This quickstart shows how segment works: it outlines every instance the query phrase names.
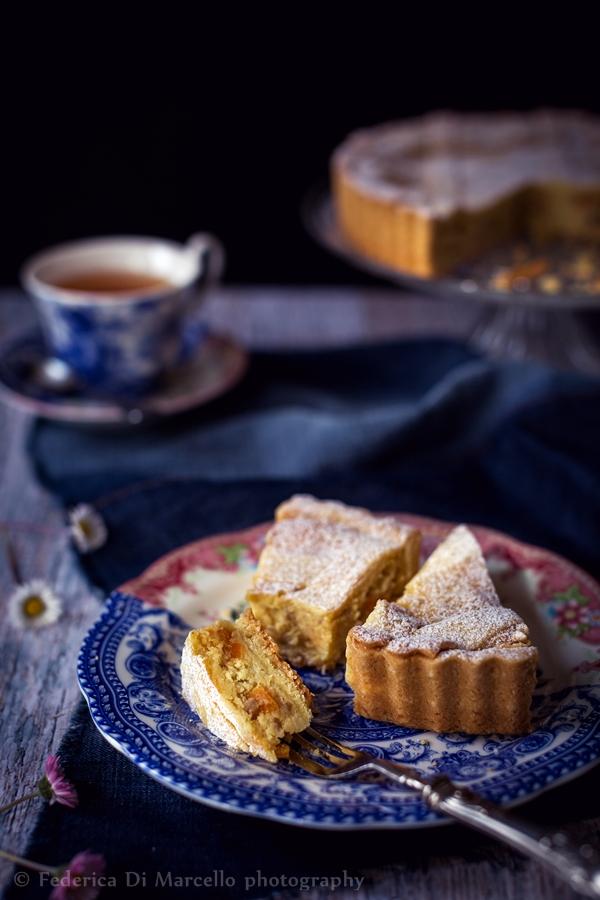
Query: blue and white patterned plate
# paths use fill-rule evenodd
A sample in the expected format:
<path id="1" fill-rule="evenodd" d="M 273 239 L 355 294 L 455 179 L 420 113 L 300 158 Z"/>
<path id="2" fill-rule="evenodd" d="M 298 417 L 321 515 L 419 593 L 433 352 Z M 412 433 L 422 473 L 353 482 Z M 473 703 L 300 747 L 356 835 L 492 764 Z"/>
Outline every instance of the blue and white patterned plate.
<path id="1" fill-rule="evenodd" d="M 195 800 L 228 810 L 304 826 L 332 829 L 415 827 L 443 823 L 414 793 L 377 782 L 329 782 L 310 775 L 285 761 L 275 765 L 229 749 L 206 729 L 180 696 L 179 655 L 189 628 L 207 623 L 238 606 L 260 549 L 266 525 L 243 532 L 215 537 L 178 549 L 110 597 L 103 612 L 83 643 L 78 666 L 79 682 L 97 727 L 109 742 L 160 783 Z M 378 756 L 409 763 L 428 773 L 446 772 L 459 784 L 469 786 L 498 804 L 516 804 L 575 776 L 594 764 L 600 756 L 600 681 L 599 674 L 600 588 L 592 579 L 563 559 L 485 529 L 475 529 L 503 600 L 524 615 L 541 653 L 542 677 L 534 699 L 534 731 L 525 737 L 473 736 L 418 731 L 367 720 L 355 714 L 342 668 L 329 676 L 307 669 L 300 672 L 315 696 L 315 727 L 328 735 Z M 450 525 L 402 515 L 423 529 L 425 554 L 444 536 Z"/>

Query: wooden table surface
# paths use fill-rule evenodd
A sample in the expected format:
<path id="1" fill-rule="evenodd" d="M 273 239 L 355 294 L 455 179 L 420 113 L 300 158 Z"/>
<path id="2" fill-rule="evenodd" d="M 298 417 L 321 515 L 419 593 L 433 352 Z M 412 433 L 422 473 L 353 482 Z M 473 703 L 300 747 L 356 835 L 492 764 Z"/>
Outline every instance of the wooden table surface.
<path id="1" fill-rule="evenodd" d="M 31 420 L 27 414 L 0 404 L 0 539 L 11 538 L 25 578 L 41 577 L 51 583 L 64 602 L 64 613 L 58 625 L 37 632 L 16 630 L 5 624 L 0 631 L 0 706 L 1 726 L 0 783 L 4 803 L 33 788 L 47 754 L 56 751 L 79 695 L 75 674 L 76 658 L 82 637 L 98 614 L 101 597 L 85 579 L 65 533 L 63 513 L 56 501 L 36 483 L 24 448 Z M 463 337 L 473 325 L 473 311 L 470 307 L 403 295 L 394 290 L 257 287 L 224 289 L 207 302 L 207 319 L 214 328 L 230 333 L 251 348 L 326 346 L 426 334 Z M 498 861 L 482 860 L 468 864 L 456 858 L 408 881 L 400 867 L 375 874 L 360 896 L 376 898 L 412 897 L 509 898 L 570 898 L 575 896 L 534 865 L 524 862 L 518 871 L 498 870 Z M 37 799 L 20 805 L 0 818 L 0 846 L 15 853 L 23 852 L 42 801 Z M 34 316 L 28 303 L 15 291 L 0 292 L 0 339 L 31 325 Z M 0 545 L 0 602 L 3 612 L 13 586 L 4 548 Z M 0 889 L 10 882 L 12 867 L 0 859 Z"/>

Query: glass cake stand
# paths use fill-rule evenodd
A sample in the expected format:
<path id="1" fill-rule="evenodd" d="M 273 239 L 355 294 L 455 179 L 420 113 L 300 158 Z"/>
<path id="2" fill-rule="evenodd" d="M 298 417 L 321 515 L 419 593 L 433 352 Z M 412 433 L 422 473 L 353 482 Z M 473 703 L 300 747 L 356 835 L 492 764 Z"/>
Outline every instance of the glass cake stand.
<path id="1" fill-rule="evenodd" d="M 319 244 L 354 266 L 406 289 L 445 299 L 480 304 L 480 311 L 469 339 L 486 354 L 502 358 L 539 360 L 564 369 L 600 375 L 600 343 L 583 314 L 595 310 L 598 314 L 600 335 L 600 294 L 568 292 L 545 293 L 528 288 L 508 291 L 495 290 L 486 283 L 498 261 L 493 255 L 482 259 L 450 276 L 442 278 L 423 278 L 411 275 L 371 260 L 349 245 L 338 227 L 330 194 L 327 188 L 321 187 L 312 190 L 303 202 L 302 215 L 306 229 Z"/>

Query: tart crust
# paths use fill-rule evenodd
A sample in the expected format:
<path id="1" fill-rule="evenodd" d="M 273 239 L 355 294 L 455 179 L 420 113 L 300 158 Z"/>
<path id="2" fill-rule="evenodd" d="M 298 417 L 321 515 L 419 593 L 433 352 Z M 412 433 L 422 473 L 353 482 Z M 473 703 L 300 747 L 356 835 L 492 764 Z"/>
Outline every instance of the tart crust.
<path id="1" fill-rule="evenodd" d="M 530 704 L 536 680 L 537 649 L 530 642 L 526 625 L 516 613 L 501 606 L 476 539 L 465 526 L 458 526 L 433 553 L 423 568 L 408 585 L 399 603 L 381 600 L 363 625 L 354 627 L 348 635 L 346 679 L 355 692 L 354 708 L 357 713 L 366 717 L 413 728 L 448 732 L 520 734 L 530 731 Z"/>
<path id="2" fill-rule="evenodd" d="M 307 495 L 297 495 L 281 505 L 276 512 L 276 523 L 268 532 L 257 570 L 247 598 L 255 615 L 276 641 L 284 657 L 294 664 L 330 669 L 344 658 L 348 629 L 366 618 L 380 596 L 398 597 L 419 566 L 420 532 L 389 517 L 377 517 L 364 510 L 332 501 L 321 501 Z"/>
<path id="3" fill-rule="evenodd" d="M 419 118 L 353 132 L 332 157 L 332 188 L 338 223 L 347 240 L 360 252 L 378 262 L 421 277 L 439 276 L 505 242 L 526 237 L 540 243 L 558 239 L 571 239 L 600 244 L 600 119 L 579 111 L 540 110 L 526 113 L 459 114 L 439 112 Z"/>

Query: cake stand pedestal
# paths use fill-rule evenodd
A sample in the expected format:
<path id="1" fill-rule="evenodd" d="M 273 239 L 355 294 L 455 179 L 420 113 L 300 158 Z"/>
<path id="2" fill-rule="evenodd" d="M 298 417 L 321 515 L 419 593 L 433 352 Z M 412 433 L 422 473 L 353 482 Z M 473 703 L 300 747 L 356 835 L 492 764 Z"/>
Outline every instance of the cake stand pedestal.
<path id="1" fill-rule="evenodd" d="M 596 310 L 600 319 L 600 297 L 588 294 L 505 293 L 492 290 L 463 275 L 443 278 L 421 278 L 398 271 L 365 257 L 347 243 L 338 226 L 328 188 L 318 187 L 310 193 L 303 204 L 302 213 L 305 227 L 319 244 L 352 265 L 412 292 L 444 299 L 479 305 L 480 311 L 476 324 L 469 336 L 471 343 L 487 355 L 499 358 L 520 360 L 531 359 L 562 369 L 600 375 L 600 342 L 581 314 L 585 310 Z M 398 291 L 399 301 L 406 294 Z"/>
<path id="2" fill-rule="evenodd" d="M 485 354 L 496 358 L 521 360 L 532 359 L 565 370 L 577 371 L 600 376 L 600 349 L 591 331 L 575 311 L 544 308 L 540 309 L 512 304 L 508 306 L 489 306 L 483 309 L 470 335 L 470 342 Z"/>

